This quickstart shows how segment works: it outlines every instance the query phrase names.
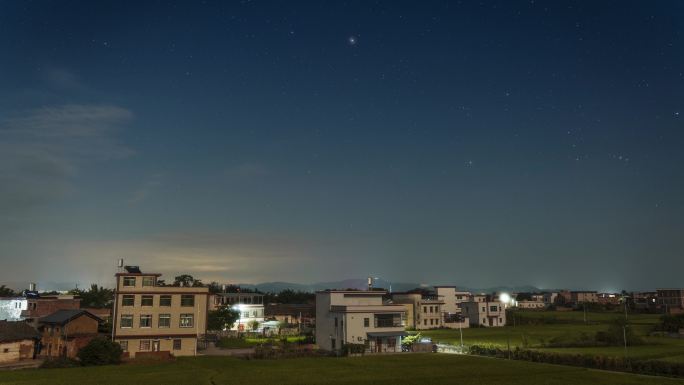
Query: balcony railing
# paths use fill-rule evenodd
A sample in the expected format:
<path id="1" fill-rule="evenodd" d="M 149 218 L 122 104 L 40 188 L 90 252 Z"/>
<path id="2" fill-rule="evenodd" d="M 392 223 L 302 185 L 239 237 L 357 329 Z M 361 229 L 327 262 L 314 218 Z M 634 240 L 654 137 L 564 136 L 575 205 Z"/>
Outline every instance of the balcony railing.
<path id="1" fill-rule="evenodd" d="M 395 327 L 401 327 L 403 326 L 400 318 L 398 319 L 380 319 L 376 318 L 375 321 L 374 325 L 376 328 Z"/>

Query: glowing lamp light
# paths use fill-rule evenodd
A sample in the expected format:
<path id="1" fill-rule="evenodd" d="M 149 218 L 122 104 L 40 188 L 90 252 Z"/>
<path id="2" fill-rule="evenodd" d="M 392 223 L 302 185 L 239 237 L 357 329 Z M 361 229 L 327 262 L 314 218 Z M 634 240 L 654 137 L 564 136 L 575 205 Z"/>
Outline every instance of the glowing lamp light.
<path id="1" fill-rule="evenodd" d="M 511 296 L 507 293 L 501 293 L 499 297 L 500 302 L 502 302 L 508 304 L 509 304 L 511 300 Z"/>

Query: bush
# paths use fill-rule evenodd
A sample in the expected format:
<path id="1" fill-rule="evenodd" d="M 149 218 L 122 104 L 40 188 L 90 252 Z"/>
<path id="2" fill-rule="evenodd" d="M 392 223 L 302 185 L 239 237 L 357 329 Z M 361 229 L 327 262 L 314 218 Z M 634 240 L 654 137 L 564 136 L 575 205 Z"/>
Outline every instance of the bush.
<path id="1" fill-rule="evenodd" d="M 79 366 L 79 364 L 76 360 L 64 357 L 60 357 L 58 358 L 48 359 L 41 364 L 40 368 L 48 369 L 59 368 L 69 368 Z"/>
<path id="2" fill-rule="evenodd" d="M 80 350 L 77 355 L 80 361 L 81 365 L 85 366 L 100 365 L 119 364 L 121 361 L 121 357 L 123 352 L 121 346 L 117 343 L 104 338 L 95 338 Z"/>
<path id="3" fill-rule="evenodd" d="M 364 354 L 367 347 L 363 344 L 359 344 L 349 343 L 348 344 L 344 344 L 342 348 L 342 355 L 346 356 L 354 354 Z"/>

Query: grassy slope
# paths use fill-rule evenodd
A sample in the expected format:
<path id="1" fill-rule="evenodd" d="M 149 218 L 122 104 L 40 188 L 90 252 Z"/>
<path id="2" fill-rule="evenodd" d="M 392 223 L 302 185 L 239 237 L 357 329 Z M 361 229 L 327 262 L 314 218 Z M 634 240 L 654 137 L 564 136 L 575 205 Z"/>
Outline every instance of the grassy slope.
<path id="1" fill-rule="evenodd" d="M 536 384 L 555 385 L 586 383 L 595 384 L 684 385 L 684 380 L 649 377 L 589 370 L 580 368 L 454 355 L 421 354 L 397 355 L 350 358 L 318 358 L 246 361 L 228 357 L 205 357 L 180 359 L 174 363 L 147 365 L 134 365 L 44 370 L 28 370 L 13 372 L 0 372 L 0 384 L 103 384 L 248 384 L 370 384 L 439 384 L 488 385 L 502 384 L 513 385 L 532 385 Z"/>
<path id="2" fill-rule="evenodd" d="M 608 323 L 617 317 L 625 317 L 619 313 L 590 313 L 586 316 L 590 324 L 583 324 L 583 312 L 528 312 L 517 312 L 516 317 L 553 320 L 558 323 L 534 325 L 519 325 L 514 327 L 494 328 L 483 328 L 463 329 L 463 336 L 464 344 L 492 344 L 505 347 L 510 339 L 511 347 L 522 346 L 524 335 L 530 348 L 538 348 L 543 341 L 548 341 L 554 337 L 561 336 L 571 338 L 582 333 L 593 334 L 597 331 L 606 329 Z M 675 362 L 684 362 L 684 340 L 658 337 L 643 337 L 647 344 L 640 346 L 628 347 L 628 357 L 644 359 L 656 359 Z M 553 351 L 561 353 L 616 356 L 624 356 L 624 351 L 622 347 L 589 347 L 587 348 L 544 348 L 545 351 Z M 629 315 L 629 322 L 639 334 L 645 335 L 658 320 L 659 315 Z M 458 345 L 460 341 L 459 330 L 432 330 L 422 331 L 423 335 L 432 337 L 433 341 Z"/>

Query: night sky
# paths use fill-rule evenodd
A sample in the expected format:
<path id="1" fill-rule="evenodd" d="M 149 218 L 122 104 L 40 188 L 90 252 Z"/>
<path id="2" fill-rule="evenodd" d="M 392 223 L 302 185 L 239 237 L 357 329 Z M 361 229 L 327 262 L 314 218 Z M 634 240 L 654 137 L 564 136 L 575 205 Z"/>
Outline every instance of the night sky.
<path id="1" fill-rule="evenodd" d="M 111 285 L 117 257 L 146 270 L 172 274 L 188 272 L 206 281 L 239 282 L 287 281 L 304 283 L 376 276 L 392 281 L 479 287 L 529 284 L 544 288 L 643 289 L 684 285 L 684 1 L 420 1 L 234 2 L 7 1 L 0 4 L 0 282 L 99 282 Z"/>

